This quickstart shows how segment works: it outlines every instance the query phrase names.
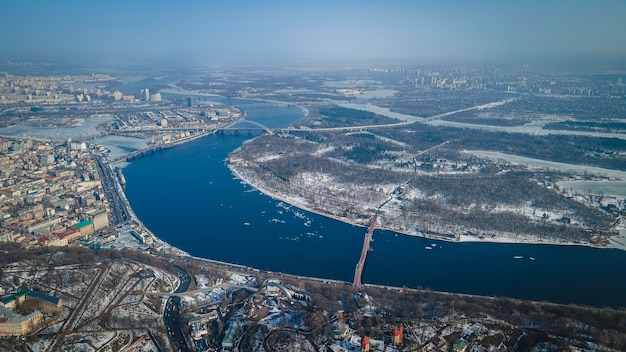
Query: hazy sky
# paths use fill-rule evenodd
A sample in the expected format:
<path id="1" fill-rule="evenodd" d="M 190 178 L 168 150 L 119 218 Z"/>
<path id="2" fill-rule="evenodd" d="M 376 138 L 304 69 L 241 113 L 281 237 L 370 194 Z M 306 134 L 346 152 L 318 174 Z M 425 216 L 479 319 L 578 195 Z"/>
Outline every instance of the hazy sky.
<path id="1" fill-rule="evenodd" d="M 0 57 L 5 59 L 56 60 L 87 60 L 95 62 L 170 62 L 236 64 L 343 62 L 410 62 L 418 60 L 498 60 L 504 58 L 535 58 L 544 56 L 606 54 L 626 56 L 626 0 L 592 0 L 456 1 L 408 1 L 274 0 L 170 0 L 80 0 L 1 0 L 0 5 Z"/>

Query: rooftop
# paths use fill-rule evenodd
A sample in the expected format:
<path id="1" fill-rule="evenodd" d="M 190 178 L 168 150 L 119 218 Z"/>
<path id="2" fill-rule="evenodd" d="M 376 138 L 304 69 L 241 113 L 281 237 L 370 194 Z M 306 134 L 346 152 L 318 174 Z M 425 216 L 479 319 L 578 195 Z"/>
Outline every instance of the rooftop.
<path id="1" fill-rule="evenodd" d="M 40 292 L 36 291 L 31 291 L 28 295 L 28 296 L 46 301 L 56 305 L 57 304 L 58 304 L 60 299 L 57 297 Z"/>
<path id="2" fill-rule="evenodd" d="M 31 291 L 30 289 L 23 289 L 18 292 L 14 294 L 8 296 L 1 299 L 0 302 L 1 302 L 6 305 L 7 304 L 20 297 L 28 295 Z"/>
<path id="3" fill-rule="evenodd" d="M 91 225 L 93 223 L 89 220 L 84 220 L 74 225 L 76 227 L 80 229 L 81 228 Z"/>

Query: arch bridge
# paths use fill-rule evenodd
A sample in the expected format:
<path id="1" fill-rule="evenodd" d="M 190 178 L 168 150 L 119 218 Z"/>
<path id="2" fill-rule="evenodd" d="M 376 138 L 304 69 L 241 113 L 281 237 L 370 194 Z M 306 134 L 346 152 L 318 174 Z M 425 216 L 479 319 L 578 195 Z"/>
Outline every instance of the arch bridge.
<path id="1" fill-rule="evenodd" d="M 258 122 L 251 120 L 243 119 L 245 120 L 242 120 L 236 121 L 223 127 L 217 128 L 217 130 L 233 130 L 250 129 L 248 130 L 256 129 L 263 130 L 269 134 L 273 134 L 274 130 Z M 240 127 L 238 126 L 242 124 L 250 124 L 254 126 L 256 127 L 248 128 Z"/>
<path id="2" fill-rule="evenodd" d="M 269 279 L 271 280 L 266 280 L 258 289 L 255 294 L 256 295 L 257 295 L 261 292 L 263 288 L 270 286 L 273 286 L 281 290 L 288 300 L 290 304 L 294 303 L 292 296 L 289 291 L 286 287 L 276 280 L 273 280 Z"/>

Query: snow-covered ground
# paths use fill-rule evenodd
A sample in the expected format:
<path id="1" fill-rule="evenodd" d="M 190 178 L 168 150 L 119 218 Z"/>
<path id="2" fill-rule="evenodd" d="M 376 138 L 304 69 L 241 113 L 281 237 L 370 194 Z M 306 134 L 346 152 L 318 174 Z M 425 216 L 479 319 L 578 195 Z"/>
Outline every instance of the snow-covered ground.
<path id="1" fill-rule="evenodd" d="M 229 283 L 240 286 L 256 286 L 256 279 L 252 276 L 246 276 L 236 273 L 230 273 L 229 276 Z"/>
<path id="2" fill-rule="evenodd" d="M 227 289 L 223 287 L 219 287 L 208 291 L 202 292 L 198 292 L 193 294 L 185 295 L 181 297 L 181 301 L 182 305 L 187 307 L 194 306 L 201 304 L 210 304 L 208 303 L 220 304 L 225 295 L 226 295 Z"/>
<path id="3" fill-rule="evenodd" d="M 152 295 L 146 292 L 172 292 L 178 284 L 178 277 L 157 268 L 121 260 L 106 264 L 96 263 L 59 266 L 51 270 L 34 267 L 27 261 L 6 265 L 0 286 L 15 292 L 13 276 L 33 278 L 32 282 L 37 285 L 38 289 L 60 298 L 64 308 L 53 324 L 44 327 L 30 345 L 33 351 L 45 351 L 50 349 L 53 340 L 49 338 L 64 328 L 73 332 L 65 336 L 62 341 L 63 350 L 73 350 L 87 351 L 108 350 L 107 346 L 117 339 L 115 343 L 119 348 L 121 342 L 125 345 L 135 344 L 135 351 L 144 351 L 155 350 L 155 346 L 147 336 L 146 328 L 156 328 L 161 319 L 164 298 Z M 106 328 L 121 329 L 115 332 Z M 140 330 L 132 330 L 134 326 Z"/>
<path id="4" fill-rule="evenodd" d="M 127 137 L 121 136 L 111 135 L 101 138 L 97 139 L 95 142 L 104 146 L 110 150 L 109 157 L 111 159 L 115 159 L 136 150 L 141 149 L 146 147 L 151 139 L 141 138 Z M 125 164 L 119 164 L 118 166 L 125 166 Z"/>
<path id="5" fill-rule="evenodd" d="M 363 214 L 370 214 L 384 204 L 380 209 L 382 213 L 380 226 L 386 229 L 409 235 L 430 237 L 444 240 L 461 241 L 481 241 L 515 243 L 545 243 L 579 245 L 584 243 L 567 242 L 561 239 L 546 239 L 533 234 L 528 234 L 467 228 L 452 224 L 447 224 L 427 219 L 428 215 L 419 217 L 422 222 L 417 227 L 414 218 L 404 212 L 404 207 L 414 201 L 431 200 L 444 204 L 447 200 L 440 194 L 425 194 L 419 189 L 419 185 L 404 186 L 395 184 L 381 184 L 374 187 L 370 185 L 365 186 L 354 183 L 339 182 L 333 175 L 321 172 L 303 172 L 292 176 L 290 182 L 293 188 L 281 191 L 265 188 L 262 181 L 258 180 L 254 172 L 246 169 L 246 162 L 231 165 L 230 169 L 238 178 L 274 198 L 303 209 L 355 225 L 367 226 L 367 220 L 363 220 Z M 527 204 L 495 204 L 486 209 L 486 205 L 480 204 L 481 210 L 493 213 L 510 213 L 522 215 L 535 222 L 558 221 L 566 216 L 573 224 L 584 225 L 572 214 L 565 210 L 552 210 L 535 208 Z M 439 173 L 459 173 L 458 166 L 453 161 L 437 160 Z M 461 173 L 476 173 L 478 169 L 473 165 L 465 168 Z M 305 189 L 315 196 L 304 196 L 296 190 Z M 403 189 L 401 198 L 395 193 L 399 187 Z M 469 209 L 454 208 L 458 211 L 466 213 Z M 584 199 L 587 206 L 598 206 Z M 610 198 L 606 202 L 613 202 L 616 198 Z M 551 184 L 544 187 L 553 187 Z M 617 201 L 618 206 L 623 205 Z M 350 212 L 346 213 L 347 208 Z"/>
<path id="6" fill-rule="evenodd" d="M 209 286 L 210 285 L 208 277 L 202 274 L 199 274 L 194 276 L 195 281 L 198 288 L 205 288 Z"/>
<path id="7" fill-rule="evenodd" d="M 24 121 L 12 126 L 0 128 L 0 136 L 19 137 L 62 140 L 66 140 L 68 138 L 84 138 L 101 134 L 97 130 L 98 125 L 111 119 L 112 115 L 94 115 L 83 120 L 80 126 L 74 127 L 38 127 L 28 120 Z"/>

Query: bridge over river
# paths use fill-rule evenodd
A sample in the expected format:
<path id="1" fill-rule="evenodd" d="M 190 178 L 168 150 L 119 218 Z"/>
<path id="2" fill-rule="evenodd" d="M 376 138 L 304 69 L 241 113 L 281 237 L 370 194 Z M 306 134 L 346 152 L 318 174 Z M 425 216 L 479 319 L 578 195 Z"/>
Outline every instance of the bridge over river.
<path id="1" fill-rule="evenodd" d="M 377 219 L 377 214 L 374 214 L 371 219 L 369 227 L 364 239 L 361 255 L 355 269 L 355 273 L 353 283 L 353 288 L 355 291 L 358 290 L 361 285 L 361 277 L 368 251 L 371 251 L 370 242 L 374 239 L 372 239 Z"/>

